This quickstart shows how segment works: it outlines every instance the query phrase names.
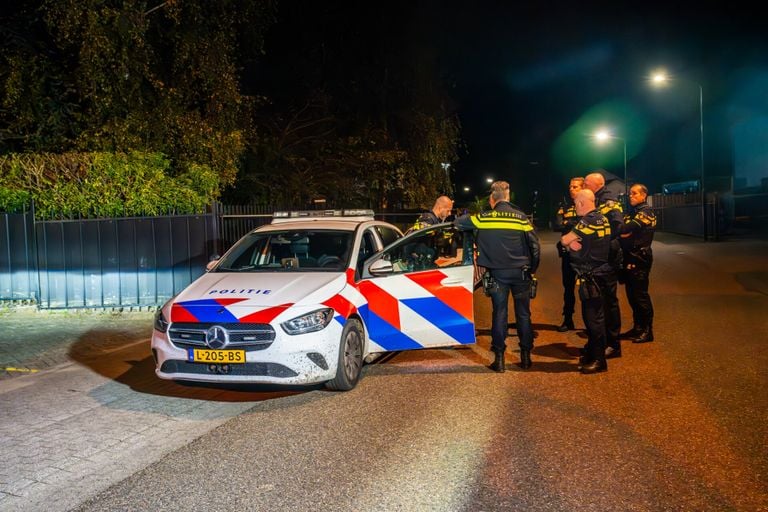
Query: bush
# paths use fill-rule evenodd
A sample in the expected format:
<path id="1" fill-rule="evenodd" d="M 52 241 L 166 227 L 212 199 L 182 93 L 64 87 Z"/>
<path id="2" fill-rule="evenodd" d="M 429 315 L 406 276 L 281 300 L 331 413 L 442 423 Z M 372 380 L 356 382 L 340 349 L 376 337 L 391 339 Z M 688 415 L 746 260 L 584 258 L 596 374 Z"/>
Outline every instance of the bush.
<path id="1" fill-rule="evenodd" d="M 95 152 L 90 153 L 42 154 L 11 154 L 0 158 L 0 211 L 14 211 L 30 199 L 35 201 L 37 218 L 76 217 L 110 217 L 158 215 L 172 213 L 202 213 L 210 202 L 218 197 L 219 185 L 218 175 L 207 166 L 191 165 L 175 177 L 171 175 L 171 163 L 163 154 L 142 152 L 118 153 Z"/>
<path id="2" fill-rule="evenodd" d="M 30 201 L 30 194 L 24 190 L 15 189 L 0 185 L 0 212 L 15 213 L 23 211 L 25 207 L 29 205 Z"/>

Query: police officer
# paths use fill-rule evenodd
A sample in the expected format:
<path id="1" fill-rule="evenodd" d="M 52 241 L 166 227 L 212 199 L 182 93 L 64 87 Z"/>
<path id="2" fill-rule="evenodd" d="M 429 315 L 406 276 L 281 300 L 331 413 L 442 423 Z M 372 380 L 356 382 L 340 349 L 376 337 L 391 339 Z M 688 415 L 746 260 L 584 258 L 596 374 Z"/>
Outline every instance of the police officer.
<path id="1" fill-rule="evenodd" d="M 477 264 L 486 268 L 496 285 L 486 292 L 490 294 L 493 306 L 491 347 L 495 357 L 491 369 L 497 372 L 505 372 L 504 355 L 508 330 L 508 304 L 510 291 L 513 297 L 515 318 L 520 350 L 520 365 L 524 370 L 532 365 L 530 354 L 534 338 L 530 315 L 530 302 L 533 278 L 540 262 L 540 244 L 534 229 L 524 212 L 510 202 L 509 184 L 504 181 L 496 181 L 491 185 L 490 204 L 492 210 L 473 215 L 464 215 L 456 219 L 454 223 L 462 231 L 476 230 L 476 244 L 478 249 Z"/>
<path id="2" fill-rule="evenodd" d="M 579 368 L 583 375 L 607 371 L 606 353 L 607 333 L 606 308 L 611 290 L 616 288 L 616 278 L 610 260 L 611 229 L 608 219 L 597 209 L 593 192 L 587 188 L 577 193 L 575 200 L 576 213 L 582 217 L 572 231 L 562 237 L 560 242 L 570 250 L 572 265 L 578 276 L 579 286 L 579 295 L 582 307 L 582 314 L 589 339 L 582 351 Z"/>
<path id="3" fill-rule="evenodd" d="M 423 213 L 407 231 L 407 233 L 429 226 L 445 222 L 446 218 L 450 215 L 454 202 L 448 196 L 443 195 L 437 198 L 431 211 Z"/>
<path id="4" fill-rule="evenodd" d="M 575 309 L 575 292 L 576 274 L 571 265 L 569 251 L 558 240 L 557 247 L 559 256 L 561 260 L 561 272 L 564 291 L 563 296 L 564 303 L 563 308 L 563 322 L 557 329 L 558 333 L 574 329 L 573 316 Z M 577 177 L 570 179 L 569 190 L 570 198 L 569 202 L 561 205 L 557 212 L 554 228 L 563 235 L 569 233 L 579 220 L 573 201 L 577 193 L 583 188 L 584 178 Z"/>
<path id="5" fill-rule="evenodd" d="M 610 260 L 614 275 L 608 284 L 609 292 L 606 302 L 606 317 L 607 339 L 606 358 L 612 358 L 621 357 L 620 335 L 621 319 L 617 291 L 618 274 L 621 269 L 621 249 L 618 239 L 619 233 L 624 222 L 622 208 L 615 195 L 605 187 L 605 177 L 599 172 L 589 173 L 585 178 L 585 187 L 593 192 L 595 196 L 596 207 L 608 220 L 611 230 Z"/>
<path id="6" fill-rule="evenodd" d="M 623 252 L 623 266 L 621 276 L 625 286 L 626 295 L 633 312 L 633 328 L 621 335 L 622 338 L 630 339 L 635 343 L 641 343 L 653 341 L 653 308 L 650 296 L 648 292 L 649 284 L 649 276 L 653 259 L 651 245 L 653 240 L 656 223 L 656 215 L 646 201 L 648 193 L 646 185 L 636 183 L 629 190 L 629 202 L 633 209 L 633 213 L 625 217 L 625 221 L 621 228 L 620 241 Z"/>

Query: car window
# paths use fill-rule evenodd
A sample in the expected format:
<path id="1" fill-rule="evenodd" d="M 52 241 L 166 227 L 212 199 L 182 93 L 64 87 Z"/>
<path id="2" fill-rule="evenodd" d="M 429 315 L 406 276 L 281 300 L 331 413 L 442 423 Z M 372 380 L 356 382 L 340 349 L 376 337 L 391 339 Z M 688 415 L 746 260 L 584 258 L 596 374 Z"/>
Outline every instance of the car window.
<path id="1" fill-rule="evenodd" d="M 319 230 L 280 230 L 282 231 L 254 232 L 242 238 L 220 261 L 213 271 L 217 272 L 282 271 L 341 271 L 348 265 L 350 253 L 349 249 L 353 233 L 349 231 Z"/>
<path id="2" fill-rule="evenodd" d="M 402 237 L 402 234 L 396 230 L 387 226 L 377 225 L 375 228 L 379 234 L 385 247 L 393 243 L 397 240 Z"/>
<path id="3" fill-rule="evenodd" d="M 361 241 L 360 250 L 358 254 L 357 266 L 358 274 L 361 271 L 364 261 L 379 250 L 376 241 L 375 236 L 370 228 L 364 231 Z"/>
<path id="4" fill-rule="evenodd" d="M 404 238 L 392 247 L 385 249 L 384 258 L 389 260 L 393 265 L 394 273 L 400 273 L 472 264 L 471 258 L 464 258 L 464 235 L 460 232 L 451 227 L 436 227 Z"/>

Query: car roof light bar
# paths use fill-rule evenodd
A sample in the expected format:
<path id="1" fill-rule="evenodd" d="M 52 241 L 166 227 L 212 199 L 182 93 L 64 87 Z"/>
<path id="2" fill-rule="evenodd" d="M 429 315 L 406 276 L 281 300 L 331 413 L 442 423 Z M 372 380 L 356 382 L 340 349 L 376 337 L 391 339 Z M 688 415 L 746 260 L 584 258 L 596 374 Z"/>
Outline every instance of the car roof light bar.
<path id="1" fill-rule="evenodd" d="M 358 220 L 373 219 L 374 214 L 372 209 L 358 208 L 360 209 L 336 210 L 300 210 L 280 211 L 272 213 L 272 222 L 283 222 L 295 220 L 315 220 L 331 218 L 335 218 L 340 219 L 354 217 Z"/>

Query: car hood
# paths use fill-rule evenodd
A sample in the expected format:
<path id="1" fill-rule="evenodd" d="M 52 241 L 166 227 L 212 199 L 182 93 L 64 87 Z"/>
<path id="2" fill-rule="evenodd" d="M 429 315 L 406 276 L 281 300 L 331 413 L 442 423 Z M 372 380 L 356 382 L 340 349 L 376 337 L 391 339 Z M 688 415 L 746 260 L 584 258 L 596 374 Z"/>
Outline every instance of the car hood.
<path id="1" fill-rule="evenodd" d="M 345 274 L 341 272 L 312 272 L 248 273 L 222 273 L 214 272 L 203 275 L 177 296 L 175 303 L 180 305 L 191 301 L 203 306 L 203 301 L 210 301 L 211 306 L 226 304 L 228 309 L 245 307 L 245 308 L 293 305 L 297 303 L 317 303 L 326 300 L 339 292 L 346 282 Z"/>

